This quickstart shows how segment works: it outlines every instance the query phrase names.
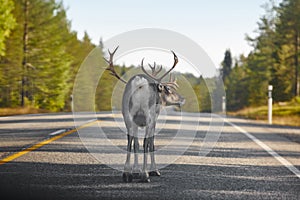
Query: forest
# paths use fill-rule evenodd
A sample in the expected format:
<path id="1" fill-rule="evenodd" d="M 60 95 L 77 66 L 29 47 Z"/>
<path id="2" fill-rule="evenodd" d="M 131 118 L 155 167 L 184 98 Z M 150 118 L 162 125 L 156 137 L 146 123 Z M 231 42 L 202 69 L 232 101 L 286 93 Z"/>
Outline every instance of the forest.
<path id="1" fill-rule="evenodd" d="M 71 23 L 67 18 L 63 2 L 52 0 L 0 0 L 0 108 L 13 108 L 30 107 L 54 112 L 71 111 L 71 96 L 75 78 L 81 64 L 86 57 L 96 46 L 103 48 L 103 43 L 99 35 L 99 44 L 93 44 L 87 32 L 83 38 L 78 38 L 77 32 L 72 30 Z M 291 101 L 299 98 L 300 86 L 299 68 L 300 12 L 300 0 L 284 0 L 277 6 L 272 0 L 265 4 L 265 14 L 259 19 L 255 37 L 247 35 L 245 39 L 252 47 L 252 51 L 247 55 L 232 56 L 229 48 L 225 52 L 224 59 L 221 64 L 218 77 L 209 78 L 205 77 L 195 77 L 192 73 L 183 75 L 190 83 L 197 96 L 200 112 L 210 112 L 212 105 L 220 105 L 221 97 L 218 90 L 219 81 L 223 80 L 225 86 L 227 106 L 227 110 L 234 111 L 250 106 L 258 106 L 266 104 L 267 98 L 267 85 L 273 85 L 274 89 L 273 93 L 275 102 Z M 117 81 L 106 72 L 100 79 L 95 96 L 96 103 L 95 107 L 97 111 L 110 110 L 112 90 Z M 124 75 L 131 67 L 127 66 L 117 66 L 117 71 Z M 187 104 L 184 109 L 188 111 L 194 111 Z"/>
<path id="2" fill-rule="evenodd" d="M 299 96 L 300 90 L 299 64 L 300 52 L 300 0 L 283 0 L 279 5 L 275 5 L 274 1 L 270 1 L 264 5 L 265 13 L 259 20 L 257 24 L 258 28 L 255 30 L 256 36 L 252 37 L 246 34 L 246 40 L 253 49 L 248 55 L 241 55 L 233 59 L 229 48 L 226 50 L 222 64 L 221 75 L 225 85 L 227 100 L 227 110 L 238 110 L 247 107 L 252 107 L 266 105 L 267 99 L 267 92 L 268 85 L 273 85 L 273 99 L 275 103 L 294 101 L 300 102 Z"/>

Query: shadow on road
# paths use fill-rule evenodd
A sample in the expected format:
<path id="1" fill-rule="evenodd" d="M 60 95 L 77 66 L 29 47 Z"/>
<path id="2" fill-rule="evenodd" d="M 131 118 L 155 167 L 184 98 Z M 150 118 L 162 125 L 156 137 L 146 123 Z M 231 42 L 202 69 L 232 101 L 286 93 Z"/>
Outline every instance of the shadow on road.
<path id="1" fill-rule="evenodd" d="M 104 165 L 94 165 L 63 164 L 11 162 L 4 165 L 0 166 L 0 192 L 2 197 L 5 196 L 11 199 L 120 199 L 206 199 L 210 198 L 227 199 L 297 199 L 300 194 L 299 188 L 300 184 L 299 180 L 291 174 L 283 167 L 242 166 L 230 165 L 219 166 L 201 165 L 171 165 L 161 170 L 163 176 L 159 177 L 151 177 L 151 183 L 140 183 L 136 181 L 132 183 L 122 183 L 121 172 L 114 170 Z"/>
<path id="2" fill-rule="evenodd" d="M 80 140 L 78 133 L 74 133 L 36 150 L 22 162 L 13 161 L 0 166 L 0 191 L 1 199 L 113 199 L 219 199 L 300 199 L 300 180 L 285 167 L 276 165 L 262 166 L 264 159 L 272 157 L 262 149 L 244 145 L 252 142 L 248 137 L 241 133 L 230 130 L 222 132 L 218 141 L 224 144 L 220 147 L 216 146 L 206 157 L 212 161 L 228 158 L 238 159 L 243 158 L 249 160 L 248 165 L 239 165 L 229 159 L 225 162 L 212 162 L 208 165 L 202 164 L 202 158 L 198 157 L 201 143 L 206 135 L 206 128 L 197 132 L 194 142 L 183 155 L 189 158 L 197 158 L 198 165 L 180 164 L 173 164 L 161 169 L 162 177 L 151 177 L 151 183 L 140 183 L 136 181 L 129 183 L 122 183 L 122 172 L 110 168 L 105 165 L 95 164 L 88 164 L 84 158 L 89 155 L 87 150 Z M 0 149 L 0 153 L 3 153 L 2 157 L 18 151 L 32 144 L 50 137 L 47 132 L 56 131 L 46 127 L 38 130 L 31 127 L 15 129 L 13 126 L 11 130 L 9 125 L 17 122 L 6 120 L 9 128 L 0 128 L 0 135 L 3 144 Z M 259 128 L 263 128 L 267 125 L 258 124 L 233 122 L 239 126 L 252 127 L 259 127 L 256 132 L 250 133 L 263 142 L 272 142 L 276 144 L 285 138 L 278 131 L 280 127 L 271 127 L 275 132 L 264 132 Z M 106 138 L 125 142 L 120 144 L 125 151 L 126 145 L 126 135 L 120 136 L 121 130 L 117 127 L 101 127 L 108 133 Z M 46 119 L 20 119 L 19 122 L 42 123 L 55 123 L 63 120 L 72 121 L 71 116 L 54 119 L 47 116 Z M 175 136 L 176 131 L 169 129 L 165 129 L 155 137 L 158 144 L 155 148 L 160 149 L 159 139 L 169 139 Z M 295 149 L 277 151 L 280 155 L 295 159 L 300 157 L 300 153 Z M 169 155 L 178 155 L 178 151 L 181 147 L 179 143 Z M 113 152 L 108 149 L 105 153 L 110 160 Z M 49 163 L 59 157 L 58 161 L 66 163 L 58 164 Z M 15 139 L 29 142 L 22 144 L 14 143 Z M 105 149 L 105 147 L 96 143 L 95 149 Z M 100 118 L 100 120 L 108 121 L 112 118 Z M 176 124 L 175 120 L 167 120 L 171 124 Z M 199 127 L 209 124 L 202 122 Z M 261 163 L 251 162 L 260 159 Z M 89 138 L 93 144 L 95 138 Z M 82 163 L 80 164 L 65 164 L 67 163 Z M 188 119 L 184 123 L 189 124 Z M 295 166 L 298 170 L 300 166 Z"/>

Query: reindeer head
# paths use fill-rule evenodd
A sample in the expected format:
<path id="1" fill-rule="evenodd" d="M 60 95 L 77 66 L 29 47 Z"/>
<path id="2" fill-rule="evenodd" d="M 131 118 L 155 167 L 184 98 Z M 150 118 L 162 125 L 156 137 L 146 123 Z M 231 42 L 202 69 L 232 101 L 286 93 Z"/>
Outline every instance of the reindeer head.
<path id="1" fill-rule="evenodd" d="M 178 62 L 178 59 L 176 55 L 172 50 L 171 52 L 173 53 L 174 57 L 174 63 L 171 69 L 170 69 L 161 76 L 158 79 L 157 75 L 161 72 L 163 66 L 158 66 L 160 67 L 156 68 L 156 63 L 152 66 L 148 64 L 152 72 L 150 75 L 145 69 L 143 65 L 144 57 L 141 62 L 141 67 L 143 71 L 157 86 L 161 103 L 161 104 L 165 106 L 174 105 L 181 106 L 185 103 L 185 99 L 178 93 L 177 92 L 178 87 L 179 87 L 175 79 L 172 79 L 171 73 L 170 76 L 169 82 L 162 82 L 162 79 L 166 76 L 174 69 Z M 115 76 L 117 78 L 121 81 L 125 83 L 128 83 L 120 77 L 116 72 L 114 68 L 113 61 L 113 57 L 118 48 L 118 47 L 112 52 L 108 51 L 110 56 L 109 60 L 108 60 L 104 58 L 109 65 L 106 69 L 107 70 L 111 72 L 111 75 Z"/>
<path id="2" fill-rule="evenodd" d="M 170 81 L 168 82 L 160 83 L 158 84 L 158 88 L 162 105 L 167 106 L 174 105 L 181 106 L 185 103 L 185 99 L 177 92 L 178 87 L 179 87 L 175 80 L 172 80 L 172 77 L 170 73 Z"/>
<path id="3" fill-rule="evenodd" d="M 174 105 L 181 106 L 185 103 L 185 99 L 177 92 L 178 87 L 179 87 L 177 83 L 176 84 L 176 79 L 173 79 L 171 73 L 170 76 L 169 82 L 162 82 L 162 79 L 167 75 L 174 69 L 178 62 L 178 59 L 176 55 L 172 50 L 171 52 L 173 53 L 174 57 L 174 63 L 171 69 L 170 69 L 161 76 L 158 79 L 157 75 L 161 72 L 162 68 L 162 66 L 158 66 L 156 69 L 156 65 L 155 61 L 153 67 L 149 64 L 148 64 L 151 69 L 152 73 L 150 74 L 146 71 L 143 65 L 143 59 L 141 63 L 141 67 L 144 73 L 152 79 L 153 79 L 156 84 L 157 84 L 160 97 L 162 105 L 167 106 Z"/>

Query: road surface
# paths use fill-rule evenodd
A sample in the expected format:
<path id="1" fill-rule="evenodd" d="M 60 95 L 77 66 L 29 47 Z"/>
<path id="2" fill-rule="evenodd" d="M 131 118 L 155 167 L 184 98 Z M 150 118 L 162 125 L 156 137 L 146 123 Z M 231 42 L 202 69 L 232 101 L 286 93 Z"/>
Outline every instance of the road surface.
<path id="1" fill-rule="evenodd" d="M 121 167 L 125 157 L 112 150 L 108 151 L 110 144 L 116 144 L 122 151 L 126 145 L 126 136 L 123 132 L 120 123 L 116 125 L 114 118 L 122 117 L 105 113 L 97 113 L 97 121 L 89 121 L 84 116 L 78 120 L 82 122 L 80 129 L 83 133 L 78 133 L 75 128 L 72 113 L 61 113 L 59 114 L 42 114 L 5 117 L 0 118 L 0 199 L 7 199 L 300 199 L 300 128 L 277 126 L 271 126 L 260 123 L 234 118 L 227 118 L 217 141 L 207 155 L 199 155 L 203 146 L 208 130 L 215 125 L 210 123 L 213 116 L 206 114 L 197 115 L 193 114 L 184 114 L 181 119 L 176 115 L 167 117 L 159 122 L 158 127 L 160 131 L 155 139 L 158 149 L 162 147 L 173 138 L 178 129 L 186 131 L 187 136 L 190 130 L 195 132 L 194 138 L 178 138 L 183 141 L 177 144 L 170 155 L 158 157 L 158 163 L 162 166 L 161 177 L 151 177 L 151 183 L 141 183 L 137 180 L 127 184 L 122 182 L 122 172 L 116 169 L 115 165 Z M 93 132 L 100 125 L 111 143 L 101 143 L 100 139 L 93 137 L 84 139 L 84 131 Z M 190 141 L 187 149 L 181 152 L 183 144 L 187 144 L 186 141 Z M 193 126 L 194 121 L 199 121 L 199 126 Z"/>

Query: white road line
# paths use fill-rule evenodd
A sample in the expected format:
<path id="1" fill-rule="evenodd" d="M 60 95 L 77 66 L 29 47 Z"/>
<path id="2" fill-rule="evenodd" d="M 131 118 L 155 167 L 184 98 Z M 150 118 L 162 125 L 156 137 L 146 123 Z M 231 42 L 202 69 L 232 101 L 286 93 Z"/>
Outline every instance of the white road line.
<path id="1" fill-rule="evenodd" d="M 293 173 L 299 178 L 300 178 L 300 171 L 291 163 L 287 160 L 281 156 L 276 152 L 264 143 L 254 136 L 238 126 L 232 123 L 225 119 L 226 123 L 230 124 L 232 126 L 252 140 L 261 147 L 268 153 L 276 159 L 283 165 Z"/>
<path id="2" fill-rule="evenodd" d="M 62 130 L 58 130 L 49 134 L 49 136 L 54 136 L 60 134 L 67 131 L 65 130 L 67 129 L 60 129 Z"/>
<path id="3" fill-rule="evenodd" d="M 97 119 L 92 119 L 87 121 L 86 120 L 85 124 L 88 124 L 92 122 L 97 121 Z"/>

